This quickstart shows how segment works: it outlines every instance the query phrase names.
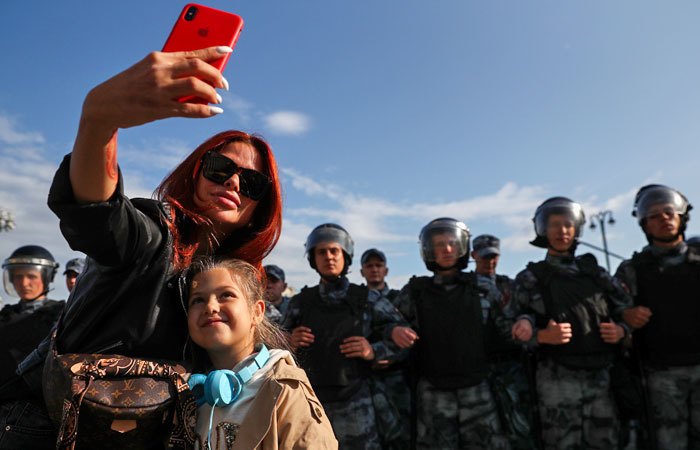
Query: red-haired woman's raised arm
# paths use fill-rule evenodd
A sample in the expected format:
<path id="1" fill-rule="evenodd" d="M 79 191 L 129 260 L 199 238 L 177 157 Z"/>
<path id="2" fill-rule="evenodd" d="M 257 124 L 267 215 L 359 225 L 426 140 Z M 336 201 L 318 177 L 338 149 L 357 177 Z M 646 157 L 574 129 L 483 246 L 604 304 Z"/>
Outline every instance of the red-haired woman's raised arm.
<path id="1" fill-rule="evenodd" d="M 111 197 L 117 185 L 117 160 L 116 137 L 118 128 L 127 128 L 169 117 L 181 117 L 204 118 L 213 116 L 223 111 L 219 107 L 193 103 L 180 103 L 176 99 L 193 95 L 214 104 L 221 103 L 221 97 L 216 93 L 215 88 L 228 88 L 227 83 L 219 71 L 205 61 L 213 61 L 232 50 L 228 47 L 214 47 L 195 51 L 168 53 L 154 52 L 131 67 L 92 89 L 84 101 L 79 127 L 71 158 L 70 178 L 75 198 L 80 204 L 104 201 Z"/>

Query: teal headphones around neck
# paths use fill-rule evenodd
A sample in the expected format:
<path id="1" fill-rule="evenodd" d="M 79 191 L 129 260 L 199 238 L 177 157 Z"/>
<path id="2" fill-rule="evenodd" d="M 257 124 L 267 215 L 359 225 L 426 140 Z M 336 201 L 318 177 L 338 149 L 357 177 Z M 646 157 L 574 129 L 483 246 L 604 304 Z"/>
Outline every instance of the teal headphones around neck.
<path id="1" fill-rule="evenodd" d="M 269 351 L 263 343 L 261 348 L 252 362 L 242 369 L 237 372 L 229 370 L 214 370 L 207 375 L 201 374 L 192 374 L 189 379 L 188 384 L 196 399 L 198 407 L 206 403 L 213 406 L 223 406 L 232 404 L 237 400 L 241 393 L 245 384 L 250 380 L 254 372 L 263 367 L 265 363 L 269 360 Z"/>

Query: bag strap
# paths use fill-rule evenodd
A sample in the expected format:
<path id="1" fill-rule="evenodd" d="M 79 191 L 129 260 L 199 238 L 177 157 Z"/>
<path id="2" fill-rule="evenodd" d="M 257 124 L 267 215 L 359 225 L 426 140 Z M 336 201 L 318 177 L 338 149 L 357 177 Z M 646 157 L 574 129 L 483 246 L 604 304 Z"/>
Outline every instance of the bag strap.
<path id="1" fill-rule="evenodd" d="M 185 371 L 181 366 L 179 372 L 174 365 L 122 356 L 107 356 L 99 357 L 86 364 L 80 363 L 73 365 L 70 369 L 74 375 L 90 376 L 96 379 L 100 379 L 108 377 L 143 377 L 143 376 L 167 379 L 182 377 Z"/>
<path id="2" fill-rule="evenodd" d="M 195 431 L 195 421 L 188 418 L 196 418 L 197 410 L 196 400 L 188 385 L 181 376 L 178 375 L 176 385 L 176 396 L 174 422 L 168 442 L 168 448 L 181 450 L 191 449 L 196 438 Z"/>

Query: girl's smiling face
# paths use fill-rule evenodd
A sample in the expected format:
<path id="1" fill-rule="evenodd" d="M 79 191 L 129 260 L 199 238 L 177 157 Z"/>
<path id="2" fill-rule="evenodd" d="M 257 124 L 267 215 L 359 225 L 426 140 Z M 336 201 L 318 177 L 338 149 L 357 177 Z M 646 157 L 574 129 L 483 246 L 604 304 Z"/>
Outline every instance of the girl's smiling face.
<path id="1" fill-rule="evenodd" d="M 238 362 L 254 351 L 254 328 L 262 320 L 264 312 L 264 302 L 260 299 L 250 302 L 239 285 L 237 278 L 227 269 L 218 268 L 195 275 L 191 284 L 188 302 L 188 327 L 190 336 L 195 343 L 207 351 L 216 368 L 230 369 Z"/>

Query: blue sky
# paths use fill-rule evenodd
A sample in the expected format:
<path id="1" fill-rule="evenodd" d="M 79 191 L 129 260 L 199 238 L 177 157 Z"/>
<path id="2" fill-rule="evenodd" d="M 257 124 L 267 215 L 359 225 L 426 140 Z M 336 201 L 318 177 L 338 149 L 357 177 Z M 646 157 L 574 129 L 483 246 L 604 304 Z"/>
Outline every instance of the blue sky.
<path id="1" fill-rule="evenodd" d="M 418 253 L 417 237 L 421 227 L 434 217 L 451 216 L 465 221 L 475 235 L 489 232 L 504 239 L 499 271 L 514 276 L 528 261 L 540 259 L 544 252 L 527 244 L 534 234 L 530 220 L 537 205 L 550 196 L 565 195 L 583 203 L 587 215 L 611 208 L 617 221 L 607 234 L 611 250 L 627 256 L 646 242 L 630 213 L 634 194 L 641 185 L 656 182 L 672 185 L 700 206 L 699 156 L 700 124 L 700 3 L 688 1 L 665 3 L 642 1 L 594 2 L 414 1 L 334 2 L 307 0 L 250 2 L 212 1 L 205 4 L 242 15 L 246 24 L 225 72 L 232 91 L 223 93 L 225 114 L 206 120 L 171 119 L 119 132 L 119 156 L 129 196 L 149 196 L 162 177 L 200 142 L 219 131 L 233 128 L 263 134 L 272 145 L 282 173 L 285 205 L 283 237 L 268 261 L 283 266 L 295 288 L 318 281 L 303 257 L 304 238 L 315 225 L 332 220 L 346 227 L 355 239 L 357 257 L 369 246 L 387 251 L 391 285 L 399 289 L 411 275 L 427 273 Z M 160 49 L 185 1 L 62 2 L 12 0 L 4 2 L 0 42 L 3 58 L 0 95 L 0 207 L 14 211 L 17 229 L 0 235 L 0 260 L 21 244 L 37 243 L 48 247 L 62 264 L 74 254 L 60 236 L 57 221 L 44 205 L 50 181 L 60 159 L 72 147 L 83 98 L 91 88 L 144 57 L 148 52 Z M 582 239 L 601 246 L 600 232 L 586 228 Z M 54 298 L 67 296 L 62 280 L 57 280 Z M 690 220 L 689 235 L 700 234 L 697 220 Z M 357 261 L 349 278 L 361 281 Z"/>

